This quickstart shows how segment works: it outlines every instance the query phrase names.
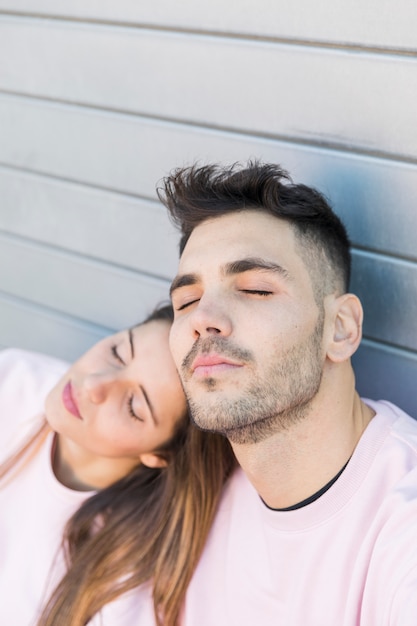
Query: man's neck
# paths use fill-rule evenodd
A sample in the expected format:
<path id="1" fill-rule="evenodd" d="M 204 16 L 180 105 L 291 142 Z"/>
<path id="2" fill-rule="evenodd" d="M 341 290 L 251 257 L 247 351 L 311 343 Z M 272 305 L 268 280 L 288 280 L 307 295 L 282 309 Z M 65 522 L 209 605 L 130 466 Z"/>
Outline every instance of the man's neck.
<path id="1" fill-rule="evenodd" d="M 279 509 L 291 507 L 315 494 L 338 474 L 350 458 L 360 438 L 375 413 L 362 402 L 356 392 L 352 391 L 350 397 L 340 398 L 327 407 L 323 405 L 313 411 L 287 429 L 277 433 L 256 444 L 233 444 L 233 448 L 238 461 L 263 500 L 270 508 Z"/>

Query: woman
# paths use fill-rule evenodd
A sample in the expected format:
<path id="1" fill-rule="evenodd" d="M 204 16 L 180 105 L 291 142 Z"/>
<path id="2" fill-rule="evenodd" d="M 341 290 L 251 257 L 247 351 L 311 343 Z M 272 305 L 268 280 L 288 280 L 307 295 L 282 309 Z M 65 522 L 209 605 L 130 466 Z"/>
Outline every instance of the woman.
<path id="1" fill-rule="evenodd" d="M 200 555 L 213 518 L 221 490 L 234 465 L 234 458 L 226 440 L 218 436 L 201 433 L 189 425 L 183 393 L 168 347 L 172 310 L 169 306 L 158 310 L 143 324 L 103 340 L 97 344 L 63 374 L 63 363 L 48 358 L 15 351 L 4 351 L 0 368 L 0 419 L 5 430 L 18 432 L 13 454 L 3 461 L 0 471 L 0 541 L 2 602 L 0 608 L 0 622 L 23 626 L 36 623 L 40 626 L 82 626 L 100 613 L 100 623 L 127 625 L 137 621 L 141 609 L 142 593 L 149 593 L 145 582 L 151 581 L 156 624 L 177 625 L 186 589 Z M 46 392 L 54 384 L 46 397 L 44 413 L 17 426 L 16 421 L 36 413 Z M 122 609 L 116 622 L 110 606 Z"/>

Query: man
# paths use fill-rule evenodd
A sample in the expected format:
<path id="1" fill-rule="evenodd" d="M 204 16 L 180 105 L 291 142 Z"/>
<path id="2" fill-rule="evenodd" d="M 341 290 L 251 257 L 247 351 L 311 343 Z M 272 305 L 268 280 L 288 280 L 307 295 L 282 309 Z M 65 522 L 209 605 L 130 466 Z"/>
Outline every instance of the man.
<path id="1" fill-rule="evenodd" d="M 357 296 L 348 293 L 350 266 L 349 241 L 343 226 L 320 193 L 304 185 L 292 185 L 286 173 L 277 166 L 253 162 L 243 168 L 211 166 L 180 169 L 167 179 L 161 197 L 182 232 L 180 268 L 171 288 L 175 319 L 171 334 L 171 348 L 185 388 L 194 421 L 201 428 L 226 434 L 244 472 L 237 472 L 227 488 L 203 556 L 189 588 L 183 623 L 187 626 L 273 626 L 409 626 L 417 624 L 417 423 L 388 402 L 362 401 L 355 390 L 355 381 L 350 359 L 361 341 L 362 308 Z"/>

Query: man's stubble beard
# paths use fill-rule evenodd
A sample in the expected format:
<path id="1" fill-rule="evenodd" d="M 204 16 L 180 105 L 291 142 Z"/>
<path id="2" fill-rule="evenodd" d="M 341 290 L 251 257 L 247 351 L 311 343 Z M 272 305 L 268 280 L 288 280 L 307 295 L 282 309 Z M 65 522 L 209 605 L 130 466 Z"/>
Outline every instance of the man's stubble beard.
<path id="1" fill-rule="evenodd" d="M 322 353 L 322 341 L 324 322 L 323 309 L 313 331 L 305 343 L 294 345 L 270 365 L 263 376 L 255 376 L 247 389 L 242 390 L 240 397 L 235 400 L 224 398 L 210 402 L 210 394 L 216 391 L 218 384 L 215 378 L 207 379 L 201 383 L 206 386 L 205 400 L 199 402 L 193 401 L 184 382 L 192 420 L 200 429 L 223 434 L 234 444 L 257 443 L 278 432 L 287 430 L 294 424 L 305 418 L 308 414 L 312 399 L 316 396 L 321 384 L 324 360 Z M 230 349 L 225 339 L 214 337 L 204 342 L 203 353 L 217 348 L 221 355 L 237 358 L 241 357 L 248 362 L 254 361 L 249 352 L 234 348 Z M 186 358 L 183 365 L 185 370 Z"/>

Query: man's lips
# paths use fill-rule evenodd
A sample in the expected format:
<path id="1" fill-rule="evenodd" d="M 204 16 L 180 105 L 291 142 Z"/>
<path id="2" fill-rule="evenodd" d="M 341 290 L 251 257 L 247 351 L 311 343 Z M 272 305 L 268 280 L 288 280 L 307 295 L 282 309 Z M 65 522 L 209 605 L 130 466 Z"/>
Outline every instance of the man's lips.
<path id="1" fill-rule="evenodd" d="M 73 395 L 73 391 L 71 381 L 68 381 L 63 390 L 62 395 L 62 399 L 65 409 L 79 419 L 83 419 L 79 411 L 78 406 L 75 399 Z"/>
<path id="2" fill-rule="evenodd" d="M 195 358 L 191 367 L 192 373 L 201 376 L 211 376 L 217 373 L 233 369 L 238 367 L 242 367 L 242 365 L 220 355 L 214 354 L 201 354 Z"/>

